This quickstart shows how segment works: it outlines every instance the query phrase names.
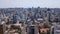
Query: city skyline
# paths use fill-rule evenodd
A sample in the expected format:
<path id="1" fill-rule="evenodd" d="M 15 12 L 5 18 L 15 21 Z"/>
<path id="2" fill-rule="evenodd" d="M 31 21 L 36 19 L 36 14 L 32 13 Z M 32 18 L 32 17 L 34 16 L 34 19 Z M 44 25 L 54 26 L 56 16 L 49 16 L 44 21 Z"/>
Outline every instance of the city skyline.
<path id="1" fill-rule="evenodd" d="M 42 8 L 46 7 L 49 8 L 60 8 L 60 0 L 0 0 L 0 8 L 17 8 L 22 7 L 27 8 L 31 7 L 29 8 L 34 7 L 38 7 L 38 6 Z"/>

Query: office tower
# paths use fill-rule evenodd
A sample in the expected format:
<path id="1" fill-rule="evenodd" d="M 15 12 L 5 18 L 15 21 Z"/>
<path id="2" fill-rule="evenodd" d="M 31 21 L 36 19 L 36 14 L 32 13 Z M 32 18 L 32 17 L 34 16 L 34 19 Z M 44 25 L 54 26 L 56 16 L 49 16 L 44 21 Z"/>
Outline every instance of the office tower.
<path id="1" fill-rule="evenodd" d="M 2 21 L 0 24 L 0 34 L 5 34 L 6 27 L 5 22 L 6 21 Z"/>
<path id="2" fill-rule="evenodd" d="M 0 23 L 0 34 L 4 34 L 4 25 L 1 25 Z"/>

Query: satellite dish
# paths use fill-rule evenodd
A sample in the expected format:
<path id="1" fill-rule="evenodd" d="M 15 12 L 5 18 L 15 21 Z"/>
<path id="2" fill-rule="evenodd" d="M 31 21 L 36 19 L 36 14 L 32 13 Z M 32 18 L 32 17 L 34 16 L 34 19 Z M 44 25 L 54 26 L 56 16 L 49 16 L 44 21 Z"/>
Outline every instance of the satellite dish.
<path id="1" fill-rule="evenodd" d="M 38 18 L 37 20 L 44 20 L 42 18 Z"/>
<path id="2" fill-rule="evenodd" d="M 1 24 L 5 24 L 5 21 L 2 21 Z"/>
<path id="3" fill-rule="evenodd" d="M 31 19 L 26 20 L 29 21 L 31 21 Z"/>
<path id="4" fill-rule="evenodd" d="M 37 21 L 39 22 L 43 22 L 43 19 L 42 18 L 38 18 Z"/>

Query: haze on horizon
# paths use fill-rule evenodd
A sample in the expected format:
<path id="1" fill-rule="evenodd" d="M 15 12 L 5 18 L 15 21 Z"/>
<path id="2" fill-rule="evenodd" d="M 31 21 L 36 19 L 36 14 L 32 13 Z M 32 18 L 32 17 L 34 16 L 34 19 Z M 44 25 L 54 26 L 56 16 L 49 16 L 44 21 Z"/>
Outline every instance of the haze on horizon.
<path id="1" fill-rule="evenodd" d="M 46 7 L 49 8 L 60 8 L 60 0 L 0 0 L 0 8 L 14 8 L 19 7 L 17 8 L 22 7 L 26 8 L 31 7 L 38 7 L 38 6 L 42 8 Z"/>

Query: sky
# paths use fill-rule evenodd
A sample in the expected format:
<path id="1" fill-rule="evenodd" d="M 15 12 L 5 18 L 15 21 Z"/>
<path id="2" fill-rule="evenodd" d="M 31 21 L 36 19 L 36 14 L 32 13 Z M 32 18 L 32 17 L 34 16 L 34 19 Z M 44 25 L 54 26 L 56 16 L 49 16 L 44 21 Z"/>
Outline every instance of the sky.
<path id="1" fill-rule="evenodd" d="M 42 8 L 46 7 L 49 8 L 60 8 L 60 0 L 0 0 L 0 8 L 17 8 L 15 7 L 20 8 L 21 7 L 25 8 L 34 7 L 38 7 L 38 6 Z"/>

